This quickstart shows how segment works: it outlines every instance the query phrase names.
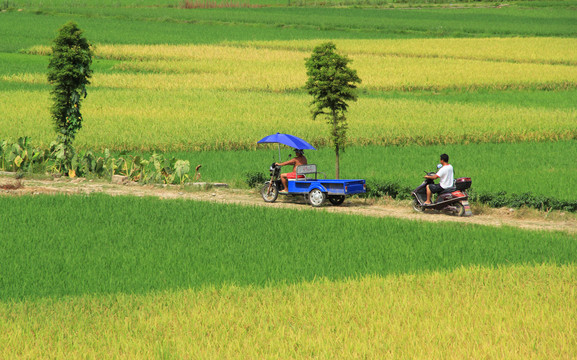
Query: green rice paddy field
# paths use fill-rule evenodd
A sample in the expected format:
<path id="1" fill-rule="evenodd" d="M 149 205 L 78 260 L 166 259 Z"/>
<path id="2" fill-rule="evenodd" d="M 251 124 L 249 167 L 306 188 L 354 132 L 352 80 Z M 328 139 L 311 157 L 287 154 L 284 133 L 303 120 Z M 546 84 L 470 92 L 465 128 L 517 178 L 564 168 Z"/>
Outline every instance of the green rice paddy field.
<path id="1" fill-rule="evenodd" d="M 408 357 L 486 356 L 491 357 L 566 357 L 575 351 L 576 260 L 577 242 L 574 235 L 513 229 L 426 223 L 335 214 L 309 210 L 286 210 L 146 198 L 59 195 L 55 196 L 0 197 L 2 244 L 0 276 L 0 337 L 2 357 L 98 357 L 102 356 L 202 358 L 207 357 Z M 297 219 L 301 227 L 280 226 L 281 219 Z"/>
<path id="2" fill-rule="evenodd" d="M 202 165 L 202 180 L 227 182 L 242 188 L 247 172 L 263 172 L 279 157 L 275 147 L 257 147 L 256 140 L 276 131 L 293 133 L 313 142 L 319 149 L 306 155 L 331 177 L 334 159 L 324 122 L 309 120 L 304 61 L 316 44 L 331 39 L 350 58 L 363 82 L 349 112 L 349 144 L 341 160 L 341 176 L 416 186 L 424 170 L 434 169 L 440 153 L 448 152 L 459 176 L 472 176 L 475 191 L 526 193 L 575 201 L 577 144 L 577 1 L 556 1 L 468 2 L 342 2 L 252 1 L 237 9 L 229 1 L 222 8 L 206 3 L 195 9 L 183 9 L 183 2 L 164 0 L 100 0 L 88 2 L 11 0 L 0 2 L 0 139 L 30 136 L 33 143 L 44 146 L 52 141 L 46 73 L 50 44 L 61 24 L 74 19 L 96 46 L 95 73 L 82 109 L 85 121 L 76 143 L 79 150 L 110 150 L 132 154 L 160 151 Z M 343 215 L 305 207 L 295 210 L 154 199 L 94 196 L 0 196 L 0 359 L 76 358 L 300 358 L 443 358 L 572 359 L 577 351 L 577 239 L 574 234 Z"/>

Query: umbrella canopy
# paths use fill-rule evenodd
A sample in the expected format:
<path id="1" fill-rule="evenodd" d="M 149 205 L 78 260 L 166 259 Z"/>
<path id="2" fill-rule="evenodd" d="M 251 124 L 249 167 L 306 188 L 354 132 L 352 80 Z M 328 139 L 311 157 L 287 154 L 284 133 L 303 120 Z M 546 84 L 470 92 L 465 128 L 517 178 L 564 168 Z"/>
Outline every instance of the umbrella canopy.
<path id="1" fill-rule="evenodd" d="M 293 135 L 287 134 L 276 133 L 265 137 L 256 143 L 279 143 L 279 161 L 281 160 L 280 149 L 280 144 L 286 145 L 292 147 L 296 149 L 307 150 L 307 149 L 316 150 L 314 147 L 304 140 L 300 138 Z"/>
<path id="2" fill-rule="evenodd" d="M 272 135 L 267 136 L 257 142 L 258 143 L 277 143 L 286 145 L 292 147 L 296 149 L 307 150 L 307 149 L 316 150 L 313 146 L 304 140 L 300 138 L 293 135 L 277 133 Z"/>

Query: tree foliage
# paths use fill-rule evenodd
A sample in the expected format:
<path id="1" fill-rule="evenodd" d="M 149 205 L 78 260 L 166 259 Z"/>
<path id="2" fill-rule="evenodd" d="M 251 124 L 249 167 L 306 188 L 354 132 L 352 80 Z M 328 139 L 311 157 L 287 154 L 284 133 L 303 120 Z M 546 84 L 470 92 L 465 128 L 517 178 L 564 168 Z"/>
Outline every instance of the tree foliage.
<path id="1" fill-rule="evenodd" d="M 314 48 L 312 55 L 306 61 L 306 65 L 308 78 L 305 87 L 309 94 L 313 96 L 311 103 L 311 111 L 313 120 L 322 115 L 326 117 L 331 129 L 330 137 L 335 149 L 336 159 L 336 178 L 339 179 L 339 150 L 345 148 L 347 124 L 345 113 L 348 109 L 347 101 L 357 101 L 356 84 L 361 82 L 356 71 L 347 66 L 352 61 L 346 57 L 336 53 L 336 45 L 331 42 L 326 42 Z"/>
<path id="2" fill-rule="evenodd" d="M 73 22 L 69 22 L 59 29 L 59 35 L 53 40 L 52 53 L 48 68 L 48 80 L 53 87 L 51 91 L 52 98 L 54 102 L 51 108 L 52 119 L 57 133 L 57 142 L 63 144 L 67 154 L 66 158 L 71 158 L 73 154 L 72 144 L 78 132 L 82 126 L 81 105 L 81 99 L 87 97 L 86 87 L 92 74 L 91 67 L 93 54 L 89 42 L 83 36 L 83 31 Z"/>

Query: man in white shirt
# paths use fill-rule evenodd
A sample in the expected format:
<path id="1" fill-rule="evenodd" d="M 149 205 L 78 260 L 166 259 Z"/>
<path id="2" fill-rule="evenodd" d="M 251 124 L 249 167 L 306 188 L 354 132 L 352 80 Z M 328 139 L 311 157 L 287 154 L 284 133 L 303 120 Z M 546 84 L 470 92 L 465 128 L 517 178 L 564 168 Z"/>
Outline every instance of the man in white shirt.
<path id="1" fill-rule="evenodd" d="M 426 175 L 425 178 L 434 180 L 438 178 L 440 179 L 439 184 L 430 184 L 426 186 L 427 194 L 427 198 L 425 204 L 431 204 L 431 198 L 432 194 L 441 192 L 449 188 L 454 186 L 454 178 L 453 167 L 449 163 L 449 156 L 446 154 L 440 154 L 440 161 L 442 166 L 435 175 Z"/>

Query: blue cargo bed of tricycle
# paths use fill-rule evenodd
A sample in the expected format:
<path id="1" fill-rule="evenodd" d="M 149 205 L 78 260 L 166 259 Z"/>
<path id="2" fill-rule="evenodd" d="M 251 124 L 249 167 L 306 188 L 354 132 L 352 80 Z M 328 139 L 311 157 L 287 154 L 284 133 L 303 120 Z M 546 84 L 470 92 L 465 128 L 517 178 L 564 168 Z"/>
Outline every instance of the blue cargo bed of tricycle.
<path id="1" fill-rule="evenodd" d="M 270 169 L 271 173 L 271 181 L 267 181 L 261 189 L 261 194 L 265 202 L 274 202 L 278 195 L 286 195 L 290 196 L 303 195 L 305 199 L 309 201 L 312 206 L 321 206 L 327 198 L 334 205 L 340 205 L 344 202 L 346 195 L 352 195 L 366 192 L 365 180 L 359 179 L 327 179 L 324 173 L 317 172 L 316 165 L 312 164 L 298 166 L 295 171 L 296 179 L 288 179 L 288 189 L 281 192 L 277 190 L 282 187 L 280 176 L 280 167 L 274 162 Z M 318 174 L 323 174 L 325 178 L 323 180 L 318 178 Z"/>
<path id="2" fill-rule="evenodd" d="M 293 195 L 302 194 L 314 206 L 321 206 L 327 198 L 333 205 L 340 205 L 344 202 L 346 195 L 352 195 L 366 192 L 365 180 L 361 179 L 326 179 L 326 174 L 324 179 L 318 179 L 318 172 L 315 164 L 297 166 L 296 172 L 296 179 L 289 179 L 288 184 L 288 195 Z"/>
<path id="3" fill-rule="evenodd" d="M 288 180 L 288 192 L 294 194 L 308 193 L 314 189 L 318 189 L 322 192 L 328 195 L 351 195 L 365 192 L 365 180 L 358 179 L 354 180 L 325 179 L 317 180 L 303 180 L 297 179 L 297 180 Z"/>

